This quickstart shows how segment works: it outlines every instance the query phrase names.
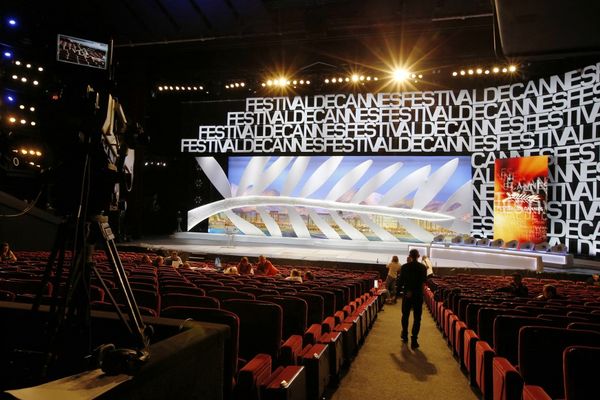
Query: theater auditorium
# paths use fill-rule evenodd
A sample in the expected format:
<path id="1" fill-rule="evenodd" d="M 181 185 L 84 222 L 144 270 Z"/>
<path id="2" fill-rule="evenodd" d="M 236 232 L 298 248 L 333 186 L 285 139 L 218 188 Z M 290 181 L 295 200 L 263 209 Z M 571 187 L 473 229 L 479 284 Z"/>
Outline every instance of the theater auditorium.
<path id="1" fill-rule="evenodd" d="M 596 362 L 600 359 L 600 96 L 600 3 L 590 1 L 526 0 L 128 0 L 31 2 L 2 0 L 0 10 L 0 399 L 362 400 L 366 399 L 529 400 L 598 398 Z"/>

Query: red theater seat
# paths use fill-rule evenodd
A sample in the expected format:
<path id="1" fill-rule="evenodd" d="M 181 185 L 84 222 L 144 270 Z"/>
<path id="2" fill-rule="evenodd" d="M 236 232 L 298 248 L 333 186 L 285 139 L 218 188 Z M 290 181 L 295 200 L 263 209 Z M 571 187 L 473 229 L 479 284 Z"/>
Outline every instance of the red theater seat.
<path id="1" fill-rule="evenodd" d="M 162 309 L 161 314 L 167 309 L 173 307 L 195 307 L 216 308 L 220 308 L 220 304 L 218 300 L 212 297 L 206 296 L 198 296 L 174 293 L 172 294 L 167 294 L 162 296 Z"/>

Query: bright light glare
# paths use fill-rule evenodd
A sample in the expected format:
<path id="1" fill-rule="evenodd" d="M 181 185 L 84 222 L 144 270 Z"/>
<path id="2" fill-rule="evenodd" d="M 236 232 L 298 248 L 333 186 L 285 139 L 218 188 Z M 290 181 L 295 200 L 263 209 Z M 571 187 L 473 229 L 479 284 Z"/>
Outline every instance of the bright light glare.
<path id="1" fill-rule="evenodd" d="M 401 82 L 409 78 L 410 74 L 410 72 L 404 69 L 397 69 L 393 71 L 393 79 L 398 82 Z"/>

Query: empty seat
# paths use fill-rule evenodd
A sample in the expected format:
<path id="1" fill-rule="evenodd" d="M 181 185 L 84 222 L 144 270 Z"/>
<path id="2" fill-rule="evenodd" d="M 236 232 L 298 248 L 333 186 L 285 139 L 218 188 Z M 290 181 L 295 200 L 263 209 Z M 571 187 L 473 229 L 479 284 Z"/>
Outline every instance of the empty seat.
<path id="1" fill-rule="evenodd" d="M 207 293 L 207 295 L 218 299 L 221 301 L 229 299 L 238 299 L 253 300 L 256 298 L 254 294 L 239 291 L 221 290 L 212 290 Z"/>
<path id="2" fill-rule="evenodd" d="M 161 286 L 160 291 L 161 294 L 170 294 L 174 293 L 183 294 L 195 295 L 199 296 L 203 296 L 207 293 L 204 289 L 195 287 L 185 286 L 174 286 L 168 285 L 166 286 Z"/>
<path id="3" fill-rule="evenodd" d="M 266 296 L 261 296 L 257 299 L 275 303 L 281 306 L 283 311 L 283 339 L 287 338 L 292 335 L 303 335 L 307 328 L 307 313 L 308 307 L 306 301 L 299 298 L 288 296 L 274 296 L 268 295 Z"/>
<path id="4" fill-rule="evenodd" d="M 171 294 L 166 294 L 161 297 L 162 305 L 162 309 L 161 314 L 168 308 L 181 306 L 186 307 L 197 307 L 216 308 L 220 308 L 220 302 L 216 299 L 212 297 L 206 296 L 201 296 L 182 294 L 175 293 Z"/>
<path id="5" fill-rule="evenodd" d="M 575 322 L 568 324 L 567 329 L 588 330 L 593 331 L 600 332 L 600 323 Z"/>
<path id="6" fill-rule="evenodd" d="M 589 396 L 596 396 L 598 391 L 596 380 L 598 376 L 596 368 L 592 367 L 596 365 L 600 359 L 600 347 L 576 346 L 570 346 L 565 349 L 563 353 L 564 386 L 565 392 L 565 400 L 586 400 L 592 398 Z"/>

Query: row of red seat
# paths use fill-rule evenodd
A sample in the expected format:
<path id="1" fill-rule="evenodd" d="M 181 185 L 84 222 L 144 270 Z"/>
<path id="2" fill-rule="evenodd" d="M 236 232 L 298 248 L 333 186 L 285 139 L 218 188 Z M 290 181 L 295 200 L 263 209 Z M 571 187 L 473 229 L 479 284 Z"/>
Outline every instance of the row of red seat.
<path id="1" fill-rule="evenodd" d="M 143 314 L 171 318 L 188 319 L 229 325 L 232 335 L 228 341 L 225 359 L 227 385 L 224 389 L 226 398 L 253 399 L 268 392 L 272 398 L 283 398 L 294 392 L 308 399 L 320 398 L 329 382 L 339 377 L 343 364 L 349 364 L 375 319 L 381 303 L 372 282 L 378 277 L 376 273 L 321 269 L 314 271 L 318 280 L 301 284 L 278 277 L 225 275 L 204 264 L 193 269 L 177 269 L 134 264 L 140 254 L 121 254 L 137 302 Z M 42 257 L 36 254 L 29 258 L 19 254 L 21 265 L 0 269 L 0 277 L 5 272 L 27 272 L 31 282 L 37 280 L 38 288 L 43 266 Z M 38 289 L 21 276 L 0 280 L 0 288 L 17 290 L 13 298 L 22 301 L 31 301 Z M 97 276 L 92 281 L 92 308 L 111 312 L 113 308 Z M 121 299 L 119 291 L 115 289 L 110 268 L 101 255 L 96 258 L 98 272 L 119 304 Z M 53 289 L 49 284 L 43 300 L 50 301 Z M 62 288 L 63 283 L 59 282 L 57 287 Z"/>
<path id="2" fill-rule="evenodd" d="M 600 312 L 599 291 L 595 288 L 568 281 L 529 278 L 524 280 L 529 289 L 529 297 L 515 297 L 495 290 L 508 284 L 507 278 L 498 276 L 462 275 L 431 279 L 426 292 L 426 302 L 438 325 L 468 376 L 471 384 L 480 390 L 484 400 L 510 400 L 564 398 L 571 400 L 586 399 L 585 393 L 587 388 L 592 389 L 593 381 L 584 384 L 572 376 L 590 374 L 583 362 L 600 350 Z M 565 297 L 558 299 L 541 300 L 534 298 L 541 292 L 543 284 L 553 283 Z"/>

